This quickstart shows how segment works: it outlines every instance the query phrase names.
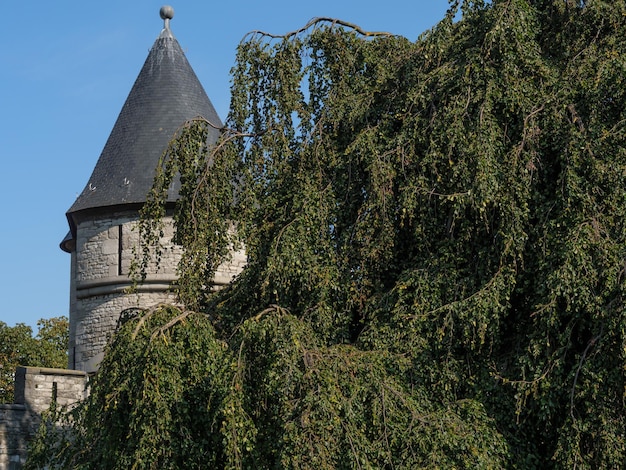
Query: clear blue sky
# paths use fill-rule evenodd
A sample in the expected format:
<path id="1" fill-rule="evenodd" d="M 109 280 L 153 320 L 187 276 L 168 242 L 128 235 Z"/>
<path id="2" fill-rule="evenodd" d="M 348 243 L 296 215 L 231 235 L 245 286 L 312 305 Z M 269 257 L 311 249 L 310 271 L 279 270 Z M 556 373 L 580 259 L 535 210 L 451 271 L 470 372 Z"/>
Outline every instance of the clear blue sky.
<path id="1" fill-rule="evenodd" d="M 9 0 L 3 4 L 2 33 L 5 41 L 0 53 L 0 162 L 3 176 L 2 201 L 4 206 L 0 236 L 0 285 L 1 291 L 0 320 L 10 325 L 22 322 L 35 327 L 38 319 L 69 314 L 69 255 L 59 250 L 59 243 L 68 231 L 65 213 L 86 183 L 125 100 L 153 43 L 163 26 L 158 9 L 168 1 L 134 0 L 29 2 Z M 355 23 L 367 30 L 392 32 L 414 40 L 443 17 L 448 7 L 448 0 L 318 0 L 302 2 L 291 0 L 236 1 L 170 0 L 175 12 L 171 28 L 221 117 L 226 118 L 229 102 L 229 70 L 234 64 L 236 46 L 247 32 L 257 29 L 279 34 L 298 29 L 314 17 L 327 16 Z"/>

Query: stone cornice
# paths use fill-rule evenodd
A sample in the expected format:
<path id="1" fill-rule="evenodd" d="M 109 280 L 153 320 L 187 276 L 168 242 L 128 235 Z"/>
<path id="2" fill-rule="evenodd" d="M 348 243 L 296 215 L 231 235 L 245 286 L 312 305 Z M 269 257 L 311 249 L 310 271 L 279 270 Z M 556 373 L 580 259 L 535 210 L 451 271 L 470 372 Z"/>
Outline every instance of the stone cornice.
<path id="1" fill-rule="evenodd" d="M 111 294 L 117 294 L 127 292 L 132 286 L 135 292 L 163 292 L 168 290 L 177 282 L 177 277 L 170 274 L 153 274 L 142 282 L 135 285 L 127 276 L 119 276 L 83 281 L 78 281 L 76 285 L 77 298 L 80 299 L 96 296 Z"/>

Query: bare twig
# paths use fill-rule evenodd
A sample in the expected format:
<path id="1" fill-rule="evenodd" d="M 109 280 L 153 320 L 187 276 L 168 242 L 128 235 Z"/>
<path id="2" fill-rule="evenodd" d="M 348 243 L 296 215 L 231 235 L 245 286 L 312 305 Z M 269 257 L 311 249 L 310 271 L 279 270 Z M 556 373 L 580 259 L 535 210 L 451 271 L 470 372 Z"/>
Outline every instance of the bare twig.
<path id="1" fill-rule="evenodd" d="M 364 37 L 394 37 L 394 34 L 387 32 L 372 32 L 364 30 L 358 25 L 338 19 L 327 17 L 317 17 L 312 19 L 303 27 L 297 30 L 281 35 L 277 35 L 258 30 L 251 31 L 245 35 L 241 42 L 244 42 L 255 36 L 260 36 L 275 39 L 288 39 L 301 33 L 318 26 L 323 23 L 327 23 L 334 27 L 338 25 L 351 29 Z"/>

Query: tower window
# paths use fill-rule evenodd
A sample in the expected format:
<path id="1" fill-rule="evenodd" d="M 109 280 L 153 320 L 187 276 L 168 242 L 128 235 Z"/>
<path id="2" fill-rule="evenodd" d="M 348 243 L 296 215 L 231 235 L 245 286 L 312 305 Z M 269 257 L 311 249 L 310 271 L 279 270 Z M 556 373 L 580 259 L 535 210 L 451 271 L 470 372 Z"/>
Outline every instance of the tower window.
<path id="1" fill-rule="evenodd" d="M 118 228 L 118 275 L 122 275 L 123 273 L 122 263 L 123 253 L 123 225 L 119 225 Z"/>

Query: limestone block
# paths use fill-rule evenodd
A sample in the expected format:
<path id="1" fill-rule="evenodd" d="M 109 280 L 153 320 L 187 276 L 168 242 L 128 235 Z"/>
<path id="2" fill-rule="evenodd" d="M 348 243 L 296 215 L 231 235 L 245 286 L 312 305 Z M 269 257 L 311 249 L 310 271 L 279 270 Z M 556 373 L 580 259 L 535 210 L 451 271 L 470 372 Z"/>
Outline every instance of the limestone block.
<path id="1" fill-rule="evenodd" d="M 102 242 L 102 254 L 105 255 L 117 255 L 119 251 L 119 243 L 117 239 L 107 239 Z"/>

